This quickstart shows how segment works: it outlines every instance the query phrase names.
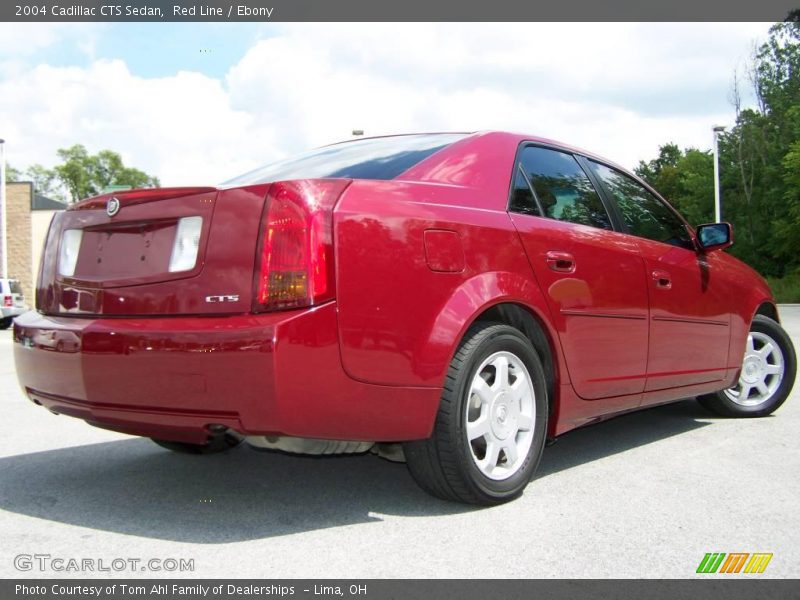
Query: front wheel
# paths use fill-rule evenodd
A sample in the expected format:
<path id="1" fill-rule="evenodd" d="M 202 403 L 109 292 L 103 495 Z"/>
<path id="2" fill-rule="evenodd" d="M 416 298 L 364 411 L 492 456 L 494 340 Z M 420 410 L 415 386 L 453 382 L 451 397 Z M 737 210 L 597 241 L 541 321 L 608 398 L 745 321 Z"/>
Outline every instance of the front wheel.
<path id="1" fill-rule="evenodd" d="M 785 401 L 792 389 L 796 373 L 796 357 L 794 347 L 788 335 L 777 322 L 763 315 L 755 315 L 747 340 L 739 381 L 733 387 L 708 395 L 699 397 L 698 401 L 706 408 L 722 416 L 739 417 L 759 417 L 771 414 Z"/>
<path id="2" fill-rule="evenodd" d="M 449 368 L 433 433 L 430 439 L 403 444 L 409 471 L 418 484 L 428 492 L 443 499 L 472 504 L 489 505 L 505 502 L 519 496 L 538 466 L 545 440 L 547 421 L 547 396 L 545 376 L 541 361 L 528 339 L 518 329 L 502 324 L 481 323 L 472 327 L 465 336 Z"/>

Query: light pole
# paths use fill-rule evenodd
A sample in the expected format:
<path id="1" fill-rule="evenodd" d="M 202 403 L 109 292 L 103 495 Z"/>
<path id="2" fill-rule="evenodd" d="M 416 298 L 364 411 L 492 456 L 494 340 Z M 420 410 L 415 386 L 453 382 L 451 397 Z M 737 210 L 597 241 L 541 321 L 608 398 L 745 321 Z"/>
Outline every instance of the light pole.
<path id="1" fill-rule="evenodd" d="M 0 236 L 2 236 L 2 240 L 0 248 L 0 252 L 2 252 L 2 278 L 8 278 L 8 259 L 6 205 L 6 174 L 5 151 L 5 140 L 0 138 L 0 217 L 2 220 L 2 224 L 0 227 Z"/>
<path id="2" fill-rule="evenodd" d="M 719 134 L 725 130 L 725 126 L 715 125 L 713 128 L 713 148 L 714 170 L 714 181 L 715 203 L 715 222 L 722 222 L 722 217 L 720 190 L 719 165 L 718 138 Z"/>

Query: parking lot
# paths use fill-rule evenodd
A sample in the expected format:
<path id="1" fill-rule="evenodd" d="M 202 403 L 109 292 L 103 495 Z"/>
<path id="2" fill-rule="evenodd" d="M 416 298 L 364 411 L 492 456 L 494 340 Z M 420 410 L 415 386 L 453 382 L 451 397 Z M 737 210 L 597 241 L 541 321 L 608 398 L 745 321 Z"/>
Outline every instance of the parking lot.
<path id="1" fill-rule="evenodd" d="M 622 417 L 566 435 L 546 451 L 537 477 L 518 501 L 490 509 L 469 508 L 433 499 L 417 488 L 404 467 L 372 456 L 313 458 L 259 452 L 243 447 L 219 456 L 186 456 L 171 454 L 149 441 L 104 431 L 63 416 L 55 416 L 27 401 L 18 389 L 13 366 L 11 332 L 0 334 L 0 410 L 6 427 L 0 443 L 0 577 L 109 576 L 115 572 L 18 571 L 14 556 L 24 554 L 111 562 L 115 558 L 194 560 L 195 572 L 120 571 L 118 576 L 312 578 L 445 577 L 525 578 L 552 577 L 691 577 L 706 552 L 770 552 L 775 555 L 762 577 L 798 577 L 800 561 L 800 384 L 772 418 L 735 420 L 713 417 L 691 400 Z M 784 324 L 800 348 L 800 305 L 780 309 Z"/>

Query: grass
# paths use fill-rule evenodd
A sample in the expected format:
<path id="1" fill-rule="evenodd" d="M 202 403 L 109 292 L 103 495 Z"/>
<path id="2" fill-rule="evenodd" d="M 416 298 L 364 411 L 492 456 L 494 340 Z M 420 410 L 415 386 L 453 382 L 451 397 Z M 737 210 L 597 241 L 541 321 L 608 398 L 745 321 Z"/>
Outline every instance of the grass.
<path id="1" fill-rule="evenodd" d="M 795 272 L 780 279 L 776 278 L 768 277 L 767 281 L 778 303 L 800 303 L 800 272 Z"/>

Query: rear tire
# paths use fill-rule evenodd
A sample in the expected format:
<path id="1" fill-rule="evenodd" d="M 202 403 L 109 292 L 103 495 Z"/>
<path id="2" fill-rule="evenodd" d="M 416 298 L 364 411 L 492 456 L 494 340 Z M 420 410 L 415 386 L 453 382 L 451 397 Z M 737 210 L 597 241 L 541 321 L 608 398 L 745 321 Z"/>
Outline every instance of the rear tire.
<path id="1" fill-rule="evenodd" d="M 426 440 L 404 443 L 404 450 L 410 474 L 423 489 L 435 496 L 446 500 L 479 505 L 491 505 L 503 503 L 519 496 L 531 478 L 539 462 L 545 442 L 548 410 L 546 381 L 543 366 L 530 341 L 518 330 L 507 325 L 480 323 L 470 328 L 463 339 L 449 368 L 432 437 Z"/>
<path id="2" fill-rule="evenodd" d="M 206 444 L 196 444 L 163 440 L 151 438 L 153 442 L 165 449 L 178 453 L 185 454 L 202 455 L 215 454 L 228 451 L 240 444 L 241 439 L 234 435 L 228 433 L 212 437 Z"/>
<path id="3" fill-rule="evenodd" d="M 12 322 L 12 318 L 10 317 L 8 318 L 4 318 L 0 319 L 0 330 L 5 330 L 9 328 L 11 326 Z"/>
<path id="4" fill-rule="evenodd" d="M 714 413 L 729 417 L 759 417 L 769 415 L 782 405 L 791 392 L 796 376 L 796 355 L 790 337 L 777 322 L 763 315 L 756 315 L 751 325 L 746 346 L 740 378 L 736 385 L 716 393 L 698 397 L 700 404 Z"/>

